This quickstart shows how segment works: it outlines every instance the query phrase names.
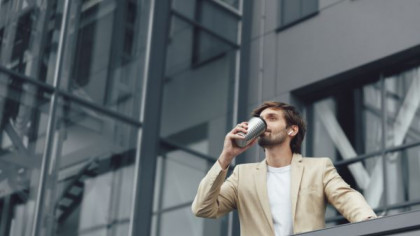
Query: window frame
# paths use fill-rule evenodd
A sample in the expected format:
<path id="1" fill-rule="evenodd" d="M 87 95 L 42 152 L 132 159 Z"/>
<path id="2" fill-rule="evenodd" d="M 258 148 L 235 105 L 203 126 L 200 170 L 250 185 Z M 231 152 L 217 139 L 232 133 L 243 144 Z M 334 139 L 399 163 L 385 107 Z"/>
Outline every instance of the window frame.
<path id="1" fill-rule="evenodd" d="M 276 31 L 277 32 L 279 32 L 287 29 L 291 27 L 307 20 L 318 15 L 320 11 L 319 8 L 319 0 L 316 0 L 317 9 L 313 12 L 306 15 L 303 15 L 302 10 L 302 2 L 306 0 L 298 0 L 300 4 L 300 8 L 299 17 L 295 20 L 292 21 L 288 23 L 284 23 L 285 1 L 286 0 L 281 0 L 277 2 L 279 3 L 278 11 L 278 19 L 279 25 Z"/>

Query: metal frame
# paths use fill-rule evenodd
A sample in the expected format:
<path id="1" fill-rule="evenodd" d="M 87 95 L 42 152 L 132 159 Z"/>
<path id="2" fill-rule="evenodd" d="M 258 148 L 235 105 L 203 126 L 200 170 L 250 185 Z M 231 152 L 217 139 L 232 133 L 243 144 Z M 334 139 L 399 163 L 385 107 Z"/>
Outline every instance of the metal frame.
<path id="1" fill-rule="evenodd" d="M 28 83 L 36 86 L 42 89 L 46 92 L 52 94 L 57 94 L 59 98 L 60 96 L 73 102 L 93 110 L 111 117 L 122 121 L 135 126 L 140 127 L 143 125 L 140 121 L 130 117 L 125 116 L 115 111 L 83 99 L 69 92 L 62 90 L 51 85 L 41 82 L 34 78 L 18 73 L 7 68 L 0 64 L 0 71 L 13 77 L 13 79 L 17 79 L 23 81 L 24 83 Z"/>
<path id="2" fill-rule="evenodd" d="M 409 234 L 412 235 L 418 235 L 418 230 L 420 229 L 420 225 L 418 220 L 420 217 L 420 211 L 415 211 L 407 213 L 391 216 L 350 224 L 342 225 L 330 228 L 299 234 L 296 235 L 326 236 L 340 235 L 342 236 L 365 235 L 390 235 L 417 230 L 417 234 Z"/>
<path id="3" fill-rule="evenodd" d="M 165 1 L 151 0 L 150 9 L 149 27 L 146 49 L 146 64 L 144 74 L 144 83 L 141 104 L 140 122 L 143 124 L 143 128 L 139 129 L 138 138 L 135 167 L 134 186 L 132 198 L 132 206 L 131 219 L 129 227 L 129 235 L 150 235 L 152 218 L 155 176 L 159 144 L 161 105 L 162 98 L 166 56 L 167 40 L 169 32 L 171 1 Z"/>
<path id="4" fill-rule="evenodd" d="M 40 170 L 40 174 L 36 200 L 35 207 L 35 214 L 33 222 L 31 235 L 33 236 L 42 235 L 42 223 L 43 221 L 42 216 L 44 213 L 43 207 L 47 188 L 46 183 L 49 175 L 51 163 L 55 163 L 55 157 L 51 155 L 53 147 L 53 142 L 55 129 L 56 117 L 58 102 L 58 93 L 53 93 L 51 98 L 50 109 L 50 114 L 48 118 L 47 131 L 41 166 Z M 70 0 L 65 0 L 62 20 L 61 23 L 61 29 L 58 47 L 57 59 L 54 74 L 54 78 L 53 87 L 58 88 L 60 84 L 60 78 L 62 67 L 63 53 L 64 47 L 67 31 L 67 21 L 69 18 L 70 4 Z"/>
<path id="5" fill-rule="evenodd" d="M 300 17 L 297 19 L 293 21 L 286 24 L 284 24 L 284 11 L 285 13 L 284 5 L 284 1 L 286 0 L 281 0 L 280 5 L 281 3 L 281 13 L 279 17 L 280 25 L 276 30 L 276 32 L 278 32 L 282 31 L 291 27 L 315 16 L 319 14 L 320 11 L 319 6 L 319 0 L 317 0 L 317 7 L 318 9 L 314 12 L 306 16 L 302 16 L 302 0 L 298 0 L 300 1 L 300 7 L 299 11 Z"/>

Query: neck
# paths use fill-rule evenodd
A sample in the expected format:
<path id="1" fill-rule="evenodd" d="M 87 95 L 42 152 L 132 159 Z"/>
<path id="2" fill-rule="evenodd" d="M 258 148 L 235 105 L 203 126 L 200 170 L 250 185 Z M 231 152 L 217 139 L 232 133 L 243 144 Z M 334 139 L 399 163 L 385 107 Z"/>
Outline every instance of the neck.
<path id="1" fill-rule="evenodd" d="M 286 166 L 291 164 L 291 161 L 293 157 L 293 154 L 288 143 L 284 142 L 282 145 L 278 145 L 270 147 L 266 147 L 265 149 L 266 161 L 269 166 L 277 168 Z"/>

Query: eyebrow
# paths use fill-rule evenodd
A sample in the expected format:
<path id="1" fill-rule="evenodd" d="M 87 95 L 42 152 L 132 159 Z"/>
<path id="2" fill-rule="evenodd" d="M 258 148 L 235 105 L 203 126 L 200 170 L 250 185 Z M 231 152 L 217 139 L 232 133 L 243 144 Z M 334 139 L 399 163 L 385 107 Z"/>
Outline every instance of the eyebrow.
<path id="1" fill-rule="evenodd" d="M 264 116 L 266 117 L 278 117 L 278 114 L 274 113 L 269 113 Z"/>

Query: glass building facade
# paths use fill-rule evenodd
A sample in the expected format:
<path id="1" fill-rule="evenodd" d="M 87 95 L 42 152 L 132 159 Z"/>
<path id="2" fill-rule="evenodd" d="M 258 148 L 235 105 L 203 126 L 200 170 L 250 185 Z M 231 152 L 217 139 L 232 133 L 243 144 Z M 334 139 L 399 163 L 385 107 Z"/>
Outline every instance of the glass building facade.
<path id="1" fill-rule="evenodd" d="M 199 181 L 216 158 L 220 141 L 234 120 L 235 90 L 238 76 L 242 1 L 216 1 L 80 0 L 14 1 L 2 0 L 0 6 L 0 235 L 93 235 L 227 235 L 232 227 L 228 216 L 220 221 L 198 219 L 191 214 L 190 206 Z"/>
<path id="2" fill-rule="evenodd" d="M 273 91 L 288 81 L 272 82 L 287 69 L 277 71 L 280 59 L 289 57 L 279 43 L 274 44 L 274 34 L 286 42 L 294 26 L 316 19 L 317 15 L 344 1 L 283 0 L 273 7 L 273 1 L 262 1 L 267 13 L 258 1 L 225 0 L 47 0 L 0 0 L 0 236 L 93 236 L 102 235 L 113 236 L 240 235 L 237 216 L 234 212 L 217 220 L 196 218 L 190 210 L 199 182 L 218 158 L 227 132 L 239 121 L 246 120 L 257 102 L 280 98 Z M 322 96 L 302 95 L 298 89 L 287 91 L 291 103 L 296 103 L 303 111 L 308 123 L 308 133 L 303 154 L 307 156 L 330 156 L 344 179 L 363 194 L 378 214 L 387 215 L 416 210 L 420 204 L 419 168 L 420 126 L 418 122 L 420 74 L 417 61 L 393 71 L 376 71 L 376 75 L 349 86 L 323 87 Z M 326 221 L 331 226 L 346 222 L 332 207 L 328 207 Z M 262 151 L 248 151 L 237 163 L 263 160 Z M 265 23 L 273 25 L 271 31 L 264 31 Z M 276 67 L 276 72 L 271 72 L 263 66 Z M 296 73 L 304 70 L 303 66 Z"/>

